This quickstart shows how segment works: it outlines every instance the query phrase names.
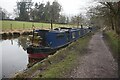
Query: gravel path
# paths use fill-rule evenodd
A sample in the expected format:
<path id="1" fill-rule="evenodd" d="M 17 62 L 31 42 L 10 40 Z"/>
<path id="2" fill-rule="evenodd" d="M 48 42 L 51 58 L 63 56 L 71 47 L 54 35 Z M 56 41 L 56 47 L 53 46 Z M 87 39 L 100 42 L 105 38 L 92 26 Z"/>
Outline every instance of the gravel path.
<path id="1" fill-rule="evenodd" d="M 88 49 L 88 53 L 85 55 L 81 57 L 80 56 L 79 63 L 78 62 L 79 66 L 70 73 L 72 74 L 70 74 L 72 78 L 117 78 L 118 76 L 118 68 L 117 64 L 113 58 L 113 57 L 107 46 L 105 44 L 102 38 L 102 34 L 100 32 L 96 33 L 96 34 L 92 36 L 92 38 L 89 43 Z"/>

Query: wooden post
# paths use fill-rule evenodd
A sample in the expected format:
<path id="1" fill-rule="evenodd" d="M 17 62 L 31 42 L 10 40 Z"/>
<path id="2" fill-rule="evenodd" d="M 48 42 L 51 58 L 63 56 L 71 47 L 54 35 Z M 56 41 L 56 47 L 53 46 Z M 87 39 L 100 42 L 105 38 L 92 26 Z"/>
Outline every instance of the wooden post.
<path id="1" fill-rule="evenodd" d="M 11 38 L 11 43 L 13 46 L 13 40 Z"/>
<path id="2" fill-rule="evenodd" d="M 43 23 L 42 25 L 42 30 L 43 28 Z"/>
<path id="3" fill-rule="evenodd" d="M 78 24 L 77 25 L 77 29 L 79 26 L 79 15 L 77 18 Z"/>
<path id="4" fill-rule="evenodd" d="M 34 23 L 32 23 L 32 30 L 34 28 L 35 29 Z"/>
<path id="5" fill-rule="evenodd" d="M 25 24 L 23 22 L 23 30 L 25 28 Z"/>
<path id="6" fill-rule="evenodd" d="M 51 30 L 53 30 L 52 18 L 51 21 Z"/>
<path id="7" fill-rule="evenodd" d="M 10 28 L 12 32 L 12 24 L 10 24 Z"/>

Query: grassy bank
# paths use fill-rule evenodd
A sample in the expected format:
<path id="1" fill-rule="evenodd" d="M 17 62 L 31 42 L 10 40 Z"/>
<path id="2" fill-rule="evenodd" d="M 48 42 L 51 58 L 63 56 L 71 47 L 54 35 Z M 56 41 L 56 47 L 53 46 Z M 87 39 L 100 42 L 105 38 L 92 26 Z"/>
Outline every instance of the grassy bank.
<path id="1" fill-rule="evenodd" d="M 35 28 L 45 29 L 49 29 L 50 27 L 50 23 L 45 23 L 35 22 L 31 22 L 17 21 L 9 21 L 3 20 L 2 22 L 0 19 L 0 23 L 2 23 L 2 25 L 1 24 L 0 27 L 2 26 L 2 29 L 4 31 L 9 30 L 13 30 L 17 29 L 18 30 L 31 29 L 33 24 L 34 24 Z M 56 27 L 67 26 L 69 25 L 57 24 L 53 24 L 54 28 Z"/>
<path id="2" fill-rule="evenodd" d="M 107 43 L 110 48 L 111 52 L 112 50 L 113 56 L 117 61 L 118 57 L 119 54 L 117 53 L 120 53 L 120 45 L 119 47 L 120 43 L 120 37 L 113 31 L 108 31 L 104 32 L 105 39 Z"/>
<path id="3" fill-rule="evenodd" d="M 31 78 L 29 77 L 36 78 L 56 78 L 65 77 L 65 74 L 69 74 L 70 71 L 71 73 L 71 69 L 72 71 L 75 66 L 76 68 L 78 58 L 85 53 L 86 53 L 87 50 L 86 49 L 89 41 L 91 37 L 91 34 L 89 34 L 85 36 L 74 42 L 67 47 L 62 49 L 58 51 L 53 55 L 51 55 L 47 58 L 41 62 L 38 63 L 34 65 L 34 66 L 27 70 L 23 72 L 17 74 L 15 78 Z"/>

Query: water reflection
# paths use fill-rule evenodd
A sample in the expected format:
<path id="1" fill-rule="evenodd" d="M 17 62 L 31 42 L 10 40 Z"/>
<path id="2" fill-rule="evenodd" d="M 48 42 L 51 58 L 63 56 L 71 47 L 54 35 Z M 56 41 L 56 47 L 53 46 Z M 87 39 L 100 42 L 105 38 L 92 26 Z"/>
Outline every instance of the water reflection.
<path id="1" fill-rule="evenodd" d="M 4 34 L 4 38 L 2 35 L 2 39 L 5 40 L 9 39 L 9 40 L 14 38 L 14 39 L 19 37 L 21 35 L 14 35 L 13 37 L 13 35 L 9 33 L 5 35 Z"/>
<path id="2" fill-rule="evenodd" d="M 43 59 L 45 58 L 33 58 L 29 57 L 29 55 L 27 53 L 26 49 L 29 45 L 30 44 L 31 44 L 28 37 L 26 36 L 21 36 L 17 38 L 10 38 L 5 40 L 1 40 L 0 43 L 1 46 L 2 44 L 2 53 L 1 52 L 0 54 L 2 54 L 2 75 L 3 79 L 5 76 L 5 78 L 9 78 L 14 74 L 20 71 L 30 67 L 36 63 L 42 60 Z"/>
<path id="3" fill-rule="evenodd" d="M 2 40 L 2 42 L 0 44 L 2 44 L 2 77 L 7 77 L 7 78 L 13 75 L 10 74 L 13 74 L 21 70 L 26 69 L 26 65 L 28 64 L 28 56 L 27 52 L 22 49 L 22 45 L 21 47 L 18 43 L 18 39 L 14 39 L 8 40 L 9 39 L 5 40 Z"/>
<path id="4" fill-rule="evenodd" d="M 31 42 L 28 36 L 20 36 L 18 39 L 18 43 L 21 47 L 22 45 L 22 48 L 26 51 L 28 46 L 30 45 L 32 41 Z M 28 62 L 27 67 L 29 68 L 35 64 L 36 63 L 44 59 L 46 57 L 40 57 L 42 56 L 35 58 L 37 57 L 32 57 L 35 55 L 28 55 Z"/>
<path id="5" fill-rule="evenodd" d="M 20 36 L 18 39 L 18 44 L 22 46 L 25 51 L 26 49 L 31 43 L 28 36 Z"/>

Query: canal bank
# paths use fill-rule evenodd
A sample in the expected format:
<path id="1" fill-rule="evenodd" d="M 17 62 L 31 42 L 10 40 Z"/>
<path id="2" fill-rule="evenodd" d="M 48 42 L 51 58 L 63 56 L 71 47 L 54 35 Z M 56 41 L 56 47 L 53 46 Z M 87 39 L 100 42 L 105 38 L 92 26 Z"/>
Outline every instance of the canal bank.
<path id="1" fill-rule="evenodd" d="M 91 37 L 92 33 L 90 33 L 85 36 L 79 39 L 71 44 L 65 48 L 62 49 L 58 51 L 53 55 L 50 55 L 45 59 L 39 62 L 30 68 L 27 69 L 23 71 L 16 74 L 14 78 L 56 78 L 63 77 L 65 74 L 70 72 L 77 64 L 78 57 L 76 56 L 80 55 L 84 55 L 87 50 L 86 49 L 89 41 Z"/>
<path id="2" fill-rule="evenodd" d="M 5 32 L 1 32 L 0 34 L 2 37 L 2 39 L 7 39 L 11 37 L 17 37 L 25 35 L 32 35 L 33 31 L 32 33 L 32 30 L 26 30 L 24 31 L 15 31 Z"/>

